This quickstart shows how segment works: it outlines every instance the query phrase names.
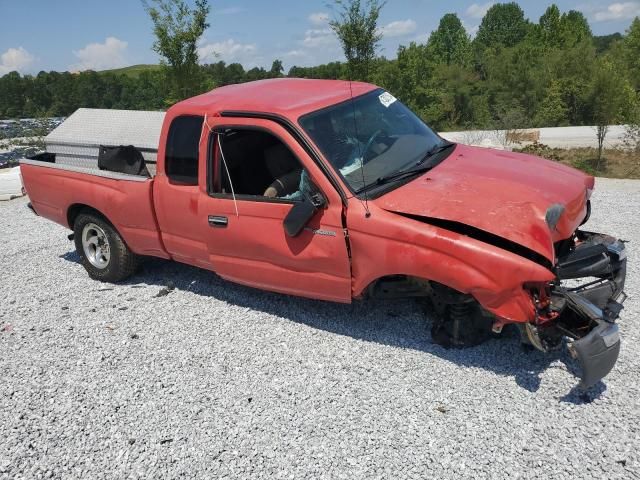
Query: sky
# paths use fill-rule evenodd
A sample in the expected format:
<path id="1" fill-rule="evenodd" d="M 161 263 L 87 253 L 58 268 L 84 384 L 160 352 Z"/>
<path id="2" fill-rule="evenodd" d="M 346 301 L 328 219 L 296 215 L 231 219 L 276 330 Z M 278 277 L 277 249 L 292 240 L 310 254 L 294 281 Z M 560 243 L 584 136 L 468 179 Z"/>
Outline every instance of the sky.
<path id="1" fill-rule="evenodd" d="M 0 75 L 16 70 L 24 74 L 53 70 L 62 71 L 102 70 L 144 63 L 158 63 L 159 58 L 151 49 L 153 42 L 152 26 L 140 0 L 0 0 Z M 287 69 L 293 65 L 310 66 L 343 59 L 338 42 L 328 27 L 327 21 L 335 14 L 328 5 L 330 0 L 211 0 L 210 28 L 206 31 L 199 45 L 201 63 L 209 63 L 223 60 L 228 63 L 239 62 L 247 68 L 261 66 L 268 69 L 275 58 L 281 59 Z M 394 59 L 398 46 L 414 41 L 425 42 L 445 13 L 457 13 L 470 35 L 474 35 L 485 12 L 494 2 L 463 0 L 388 0 L 379 22 L 383 35 L 381 54 Z M 635 16 L 640 16 L 640 1 L 580 0 L 557 0 L 557 4 L 563 12 L 573 9 L 583 11 L 590 23 L 594 34 L 601 35 L 625 31 Z M 520 4 L 529 19 L 537 21 L 551 3 L 537 0 L 520 0 Z"/>

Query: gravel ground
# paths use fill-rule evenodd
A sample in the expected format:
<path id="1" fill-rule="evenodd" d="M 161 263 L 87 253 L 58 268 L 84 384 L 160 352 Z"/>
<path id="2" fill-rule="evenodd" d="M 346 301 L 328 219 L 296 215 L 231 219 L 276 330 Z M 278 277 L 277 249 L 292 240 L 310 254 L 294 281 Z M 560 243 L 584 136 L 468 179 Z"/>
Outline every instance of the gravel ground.
<path id="1" fill-rule="evenodd" d="M 624 342 L 618 365 L 604 382 L 585 395 L 575 390 L 574 365 L 565 353 L 549 356 L 536 352 L 522 353 L 516 338 L 497 339 L 476 348 L 451 352 L 431 343 L 419 306 L 411 302 L 337 305 L 270 294 L 230 284 L 205 271 L 161 261 L 149 261 L 142 272 L 125 284 L 111 287 L 88 279 L 63 228 L 28 213 L 25 198 L 0 205 L 0 478 L 364 478 L 640 478 L 640 374 L 639 345 L 640 270 L 633 251 L 640 240 L 640 181 L 599 180 L 590 227 L 630 240 L 629 297 L 620 323 Z"/>

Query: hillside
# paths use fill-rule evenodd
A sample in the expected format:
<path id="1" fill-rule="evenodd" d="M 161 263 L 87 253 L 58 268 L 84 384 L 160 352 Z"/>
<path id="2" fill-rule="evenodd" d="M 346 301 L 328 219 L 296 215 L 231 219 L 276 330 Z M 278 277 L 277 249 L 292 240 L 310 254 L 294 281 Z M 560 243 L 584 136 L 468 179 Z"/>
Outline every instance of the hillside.
<path id="1" fill-rule="evenodd" d="M 160 65 L 152 64 L 140 64 L 138 65 L 134 65 L 117 69 L 105 70 L 98 72 L 100 74 L 107 74 L 124 75 L 128 77 L 134 78 L 138 78 L 141 73 L 147 71 L 155 71 L 160 69 Z"/>

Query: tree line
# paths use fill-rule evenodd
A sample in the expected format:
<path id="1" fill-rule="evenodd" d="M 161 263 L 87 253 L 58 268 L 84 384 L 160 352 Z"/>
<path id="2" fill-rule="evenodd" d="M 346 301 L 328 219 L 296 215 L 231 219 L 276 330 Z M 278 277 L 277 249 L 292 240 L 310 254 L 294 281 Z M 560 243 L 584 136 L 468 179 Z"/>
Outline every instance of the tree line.
<path id="1" fill-rule="evenodd" d="M 516 2 L 495 4 L 487 11 L 474 38 L 470 37 L 456 14 L 446 14 L 425 43 L 412 42 L 399 47 L 396 58 L 388 59 L 378 54 L 380 37 L 377 21 L 384 4 L 377 1 L 344 0 L 336 2 L 335 18 L 329 23 L 341 42 L 347 61 L 330 63 L 313 67 L 293 67 L 285 74 L 291 77 L 367 80 L 386 88 L 405 103 L 437 130 L 488 129 L 576 125 L 604 125 L 628 122 L 637 123 L 640 86 L 640 19 L 636 18 L 625 33 L 601 37 L 594 36 L 584 15 L 576 11 L 561 12 L 556 5 L 551 5 L 536 23 L 528 20 Z M 164 109 L 183 98 L 223 85 L 284 76 L 281 60 L 275 60 L 271 69 L 255 68 L 246 71 L 241 64 L 220 62 L 198 66 L 194 46 L 207 26 L 208 6 L 206 0 L 198 0 L 195 10 L 170 14 L 170 9 L 147 6 L 157 39 L 154 48 L 163 58 L 163 68 L 143 71 L 135 76 L 105 72 L 99 73 L 90 71 L 78 73 L 41 72 L 32 76 L 12 72 L 0 78 L 0 118 L 68 115 L 80 107 L 134 109 Z M 159 4 L 184 6 L 183 0 L 154 0 Z"/>
<path id="2" fill-rule="evenodd" d="M 221 61 L 217 63 L 199 66 L 197 72 L 201 80 L 196 90 L 183 96 L 177 95 L 167 77 L 167 72 L 159 68 L 147 68 L 135 73 L 120 73 L 85 71 L 76 73 L 64 72 L 40 72 L 36 75 L 21 75 L 17 72 L 11 72 L 0 78 L 0 119 L 68 116 L 80 107 L 93 108 L 146 110 L 164 110 L 181 99 L 225 85 L 283 76 L 281 61 L 275 61 L 273 69 L 255 68 L 246 71 L 241 64 L 236 63 L 228 64 Z"/>

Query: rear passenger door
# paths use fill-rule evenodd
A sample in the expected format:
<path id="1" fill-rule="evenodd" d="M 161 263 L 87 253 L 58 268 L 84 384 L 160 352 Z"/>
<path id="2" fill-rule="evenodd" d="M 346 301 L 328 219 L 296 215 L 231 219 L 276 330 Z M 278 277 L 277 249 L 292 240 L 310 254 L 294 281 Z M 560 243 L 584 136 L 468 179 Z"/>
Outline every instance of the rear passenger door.
<path id="1" fill-rule="evenodd" d="M 269 120 L 253 119 L 232 119 L 216 117 L 207 121 L 214 132 L 202 139 L 200 152 L 206 156 L 206 190 L 200 198 L 198 223 L 202 238 L 206 240 L 210 264 L 219 275 L 229 280 L 254 287 L 284 293 L 340 302 L 351 302 L 351 278 L 350 263 L 342 221 L 342 204 L 340 196 L 311 158 L 295 139 L 282 126 Z M 292 183 L 291 177 L 300 179 L 303 171 L 327 200 L 327 206 L 318 212 L 301 234 L 293 238 L 284 233 L 283 221 L 296 202 L 296 183 Z M 243 136 L 231 139 L 241 131 Z M 270 187 L 277 191 L 274 197 Z"/>
<path id="2" fill-rule="evenodd" d="M 176 117 L 172 120 L 166 135 L 166 144 L 159 147 L 158 169 L 154 182 L 154 205 L 165 248 L 174 260 L 206 268 L 211 268 L 206 239 L 198 225 L 202 216 L 199 206 L 201 195 L 200 183 L 205 181 L 205 174 L 202 170 L 199 148 L 202 135 L 204 118 L 200 116 L 183 115 Z"/>

